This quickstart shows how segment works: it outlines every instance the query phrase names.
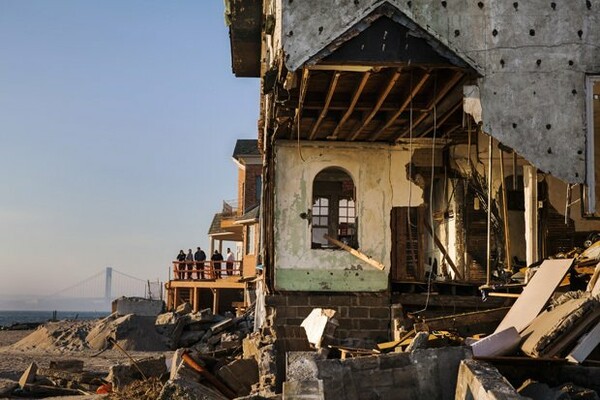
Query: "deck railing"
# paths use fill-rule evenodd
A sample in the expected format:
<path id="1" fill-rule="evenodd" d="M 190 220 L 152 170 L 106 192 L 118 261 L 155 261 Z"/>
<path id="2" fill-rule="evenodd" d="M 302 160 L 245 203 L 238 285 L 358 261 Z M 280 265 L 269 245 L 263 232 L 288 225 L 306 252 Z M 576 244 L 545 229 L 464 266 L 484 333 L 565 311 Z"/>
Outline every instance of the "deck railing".
<path id="1" fill-rule="evenodd" d="M 175 280 L 201 280 L 210 281 L 218 279 L 224 279 L 231 276 L 242 276 L 242 261 L 235 261 L 231 262 L 223 261 L 185 261 L 181 262 L 177 261 L 173 261 L 173 271 Z"/>

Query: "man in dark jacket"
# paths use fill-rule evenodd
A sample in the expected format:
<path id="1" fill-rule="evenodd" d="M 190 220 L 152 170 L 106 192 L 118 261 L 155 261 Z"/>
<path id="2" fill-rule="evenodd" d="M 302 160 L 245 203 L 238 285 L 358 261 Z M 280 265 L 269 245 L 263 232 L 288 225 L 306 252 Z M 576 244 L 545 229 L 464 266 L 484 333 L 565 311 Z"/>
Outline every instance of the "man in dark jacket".
<path id="1" fill-rule="evenodd" d="M 219 252 L 218 250 L 215 250 L 213 255 L 212 255 L 211 259 L 213 262 L 213 266 L 216 277 L 217 278 L 221 278 L 221 263 L 218 261 L 223 261 L 223 257 Z"/>
<path id="2" fill-rule="evenodd" d="M 206 259 L 206 255 L 204 251 L 199 247 L 197 247 L 197 251 L 194 254 L 194 259 L 196 263 L 197 277 L 197 279 L 203 279 L 205 278 L 204 271 L 204 262 Z"/>

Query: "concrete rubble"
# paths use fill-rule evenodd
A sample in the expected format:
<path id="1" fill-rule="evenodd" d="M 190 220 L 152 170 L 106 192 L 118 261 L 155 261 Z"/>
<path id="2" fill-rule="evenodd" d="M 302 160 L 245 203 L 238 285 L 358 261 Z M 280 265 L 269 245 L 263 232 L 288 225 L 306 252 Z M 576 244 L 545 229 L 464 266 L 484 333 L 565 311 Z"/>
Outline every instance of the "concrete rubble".
<path id="1" fill-rule="evenodd" d="M 477 323 L 487 319 L 488 311 L 476 312 L 418 320 L 403 319 L 389 335 L 396 340 L 372 345 L 372 341 L 338 336 L 336 332 L 339 325 L 335 309 L 314 308 L 299 325 L 275 325 L 276 311 L 272 309 L 260 330 L 254 331 L 252 307 L 241 315 L 214 315 L 209 308 L 195 313 L 186 302 L 175 310 L 153 316 L 114 313 L 83 330 L 78 325 L 76 335 L 54 326 L 43 326 L 30 335 L 36 340 L 60 330 L 62 337 L 83 337 L 85 346 L 100 351 L 114 350 L 124 353 L 150 347 L 154 351 L 175 350 L 169 358 L 161 355 L 114 365 L 104 374 L 87 372 L 82 360 L 58 360 L 43 369 L 34 363 L 25 371 L 19 382 L 0 382 L 2 396 L 17 394 L 22 397 L 63 396 L 78 394 L 112 393 L 110 398 L 134 398 L 143 392 L 148 399 L 311 399 L 408 399 L 425 398 L 448 399 L 545 399 L 598 399 L 600 366 L 584 362 L 588 358 L 599 360 L 597 329 L 600 321 L 600 299 L 589 290 L 565 292 L 555 281 L 543 283 L 539 278 L 545 276 L 538 271 L 538 282 L 533 279 L 523 289 L 522 297 L 545 296 L 534 301 L 542 306 L 527 322 L 494 332 L 493 328 L 468 338 L 456 334 L 470 320 Z M 514 313 L 505 310 L 497 329 L 514 321 Z M 451 320 L 461 321 L 456 332 L 444 326 Z M 25 339 L 15 348 L 27 348 Z M 511 310 L 524 307 L 516 301 Z M 398 319 L 396 311 L 389 319 Z M 62 339 L 60 346 L 69 346 Z"/>

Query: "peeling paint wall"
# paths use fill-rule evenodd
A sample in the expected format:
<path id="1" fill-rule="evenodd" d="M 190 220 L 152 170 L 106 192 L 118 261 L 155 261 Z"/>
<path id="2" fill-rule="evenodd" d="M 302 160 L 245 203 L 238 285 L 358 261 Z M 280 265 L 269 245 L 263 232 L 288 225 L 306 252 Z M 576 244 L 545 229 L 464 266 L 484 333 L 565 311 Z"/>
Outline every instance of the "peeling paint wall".
<path id="1" fill-rule="evenodd" d="M 277 141 L 275 153 L 276 166 L 275 189 L 275 274 L 276 288 L 280 290 L 336 290 L 343 291 L 354 290 L 371 291 L 386 290 L 388 282 L 391 242 L 390 219 L 391 208 L 397 206 L 417 206 L 423 203 L 422 189 L 407 180 L 406 166 L 410 160 L 410 152 L 406 146 L 395 145 L 301 142 L 299 148 L 296 142 Z M 301 218 L 299 214 L 307 212 L 312 206 L 312 184 L 315 177 L 322 169 L 334 166 L 342 168 L 351 175 L 356 186 L 359 250 L 386 265 L 386 270 L 381 272 L 343 250 L 311 249 L 311 230 L 307 220 Z"/>
<path id="2" fill-rule="evenodd" d="M 483 111 L 484 130 L 514 149 L 538 168 L 567 182 L 580 183 L 585 180 L 585 74 L 600 72 L 600 0 L 551 2 L 546 0 L 508 1 L 489 1 L 455 0 L 444 2 L 433 0 L 363 0 L 357 1 L 335 0 L 282 1 L 281 38 L 288 68 L 294 71 L 383 3 L 391 4 L 480 71 L 482 77 L 479 81 Z"/>

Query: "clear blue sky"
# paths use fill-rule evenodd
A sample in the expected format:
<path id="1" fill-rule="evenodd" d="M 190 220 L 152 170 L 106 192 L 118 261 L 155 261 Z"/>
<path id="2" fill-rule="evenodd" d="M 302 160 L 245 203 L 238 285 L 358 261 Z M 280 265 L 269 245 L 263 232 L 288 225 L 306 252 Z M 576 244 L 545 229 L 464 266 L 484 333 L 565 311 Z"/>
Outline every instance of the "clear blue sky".
<path id="1" fill-rule="evenodd" d="M 0 0 L 0 295 L 52 293 L 110 266 L 140 278 L 165 279 L 171 262 L 180 248 L 208 247 L 207 229 L 222 200 L 236 198 L 236 169 L 231 157 L 236 138 L 256 138 L 259 80 L 236 78 L 232 75 L 228 31 L 224 23 L 222 0 Z"/>

